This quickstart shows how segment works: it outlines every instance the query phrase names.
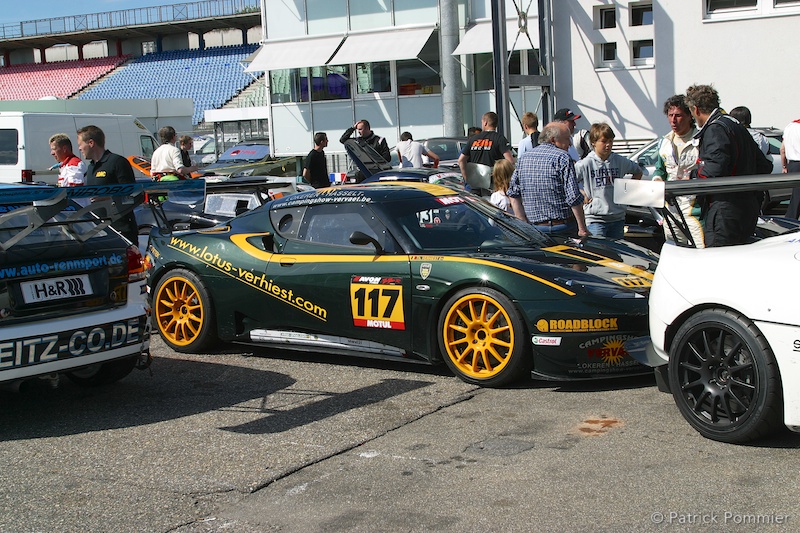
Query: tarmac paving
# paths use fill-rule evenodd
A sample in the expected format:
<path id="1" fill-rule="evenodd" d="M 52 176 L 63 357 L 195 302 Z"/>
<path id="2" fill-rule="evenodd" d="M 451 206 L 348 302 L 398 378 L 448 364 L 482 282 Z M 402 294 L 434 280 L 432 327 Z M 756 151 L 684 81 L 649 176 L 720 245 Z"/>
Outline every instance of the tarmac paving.
<path id="1" fill-rule="evenodd" d="M 252 351 L 245 347 L 227 347 L 222 354 L 202 356 L 176 354 L 155 340 L 153 372 L 136 372 L 112 387 L 81 389 L 67 382 L 53 390 L 40 385 L 0 395 L 0 531 L 290 532 L 297 531 L 573 531 L 797 531 L 800 509 L 795 493 L 800 437 L 788 432 L 752 446 L 733 446 L 703 439 L 682 420 L 669 395 L 657 392 L 650 377 L 578 384 L 529 382 L 507 389 L 482 389 L 463 383 L 441 368 L 325 356 Z"/>

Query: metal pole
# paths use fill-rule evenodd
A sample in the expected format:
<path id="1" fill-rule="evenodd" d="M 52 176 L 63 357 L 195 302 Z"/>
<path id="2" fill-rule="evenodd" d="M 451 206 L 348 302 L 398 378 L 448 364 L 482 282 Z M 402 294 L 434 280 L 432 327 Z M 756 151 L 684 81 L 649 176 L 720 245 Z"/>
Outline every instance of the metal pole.
<path id="1" fill-rule="evenodd" d="M 539 31 L 539 62 L 542 68 L 545 70 L 542 74 L 550 78 L 551 87 L 542 87 L 542 125 L 552 120 L 553 94 L 555 87 L 555 83 L 553 79 L 552 46 L 552 14 L 550 0 L 538 0 L 538 11 L 539 15 L 538 19 Z"/>
<path id="2" fill-rule="evenodd" d="M 456 57 L 452 55 L 459 42 L 458 4 L 458 0 L 440 0 L 440 38 L 442 89 L 443 123 L 445 136 L 465 136 L 464 126 L 463 103 L 463 84 L 461 76 L 461 67 Z"/>
<path id="3" fill-rule="evenodd" d="M 503 134 L 506 138 L 510 138 L 509 125 L 509 95 L 507 50 L 505 4 L 504 0 L 496 0 L 491 2 L 492 6 L 492 25 L 493 47 L 494 79 L 496 110 L 499 119 L 497 131 Z"/>

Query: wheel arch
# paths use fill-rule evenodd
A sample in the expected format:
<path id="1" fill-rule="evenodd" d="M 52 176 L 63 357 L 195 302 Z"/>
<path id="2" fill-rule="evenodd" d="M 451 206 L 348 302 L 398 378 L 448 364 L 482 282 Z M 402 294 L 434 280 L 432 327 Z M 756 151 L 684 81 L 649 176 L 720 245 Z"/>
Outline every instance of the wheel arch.
<path id="1" fill-rule="evenodd" d="M 147 280 L 147 284 L 150 290 L 149 293 L 152 298 L 152 291 L 154 291 L 160 281 L 168 274 L 172 271 L 179 269 L 190 271 L 202 280 L 202 275 L 198 270 L 195 265 L 181 261 L 177 262 L 173 262 L 163 266 L 151 272 Z"/>
<path id="2" fill-rule="evenodd" d="M 746 314 L 733 307 L 717 303 L 703 303 L 690 308 L 684 311 L 674 319 L 670 325 L 666 328 L 664 340 L 664 352 L 669 353 L 672 348 L 677 333 L 685 322 L 691 317 L 702 311 L 710 309 L 718 309 L 732 312 L 746 317 Z"/>

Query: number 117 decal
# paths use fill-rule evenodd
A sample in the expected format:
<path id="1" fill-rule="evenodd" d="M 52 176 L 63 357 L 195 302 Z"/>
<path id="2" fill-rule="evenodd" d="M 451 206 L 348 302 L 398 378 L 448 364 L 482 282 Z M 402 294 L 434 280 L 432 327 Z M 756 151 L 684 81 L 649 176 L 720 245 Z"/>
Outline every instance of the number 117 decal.
<path id="1" fill-rule="evenodd" d="M 394 277 L 368 276 L 353 275 L 351 279 L 350 291 L 351 301 L 351 308 L 354 326 L 371 328 L 405 330 L 405 324 L 403 306 L 403 294 L 402 279 Z"/>

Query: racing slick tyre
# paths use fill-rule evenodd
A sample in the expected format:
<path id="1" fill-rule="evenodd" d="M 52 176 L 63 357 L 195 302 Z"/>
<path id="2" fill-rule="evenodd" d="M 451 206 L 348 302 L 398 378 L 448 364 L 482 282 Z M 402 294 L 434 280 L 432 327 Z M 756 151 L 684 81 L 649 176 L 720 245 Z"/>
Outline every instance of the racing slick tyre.
<path id="1" fill-rule="evenodd" d="M 132 372 L 136 365 L 139 356 L 133 356 L 102 363 L 95 364 L 67 373 L 68 379 L 80 386 L 87 387 L 93 387 L 105 385 L 113 383 L 125 377 Z"/>
<path id="2" fill-rule="evenodd" d="M 217 340 L 214 328 L 214 318 L 210 295 L 206 287 L 196 274 L 186 269 L 176 269 L 164 275 L 158 283 L 153 298 L 153 315 L 159 332 L 166 343 L 176 351 L 190 353 L 203 352 L 212 346 Z"/>
<path id="3" fill-rule="evenodd" d="M 494 289 L 475 287 L 460 290 L 447 301 L 443 308 L 438 321 L 438 337 L 440 349 L 449 368 L 463 381 L 487 387 L 498 387 L 517 381 L 530 371 L 531 355 L 527 347 L 527 337 L 523 321 L 513 303 L 504 295 Z"/>
<path id="4" fill-rule="evenodd" d="M 764 336 L 752 322 L 742 315 L 725 309 L 706 309 L 692 316 L 679 329 L 671 348 L 668 370 L 670 387 L 681 414 L 700 434 L 709 439 L 730 443 L 742 443 L 766 436 L 782 426 L 782 391 L 779 373 L 774 355 Z"/>

